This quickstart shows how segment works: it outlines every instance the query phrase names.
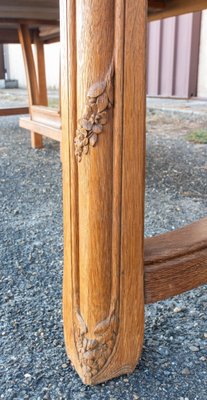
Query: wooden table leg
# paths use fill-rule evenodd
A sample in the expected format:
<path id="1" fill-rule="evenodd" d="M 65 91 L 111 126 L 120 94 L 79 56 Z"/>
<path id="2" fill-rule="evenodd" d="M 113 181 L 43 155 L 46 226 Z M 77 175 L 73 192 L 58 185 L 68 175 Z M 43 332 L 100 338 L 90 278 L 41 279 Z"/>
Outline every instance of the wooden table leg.
<path id="1" fill-rule="evenodd" d="M 68 355 L 84 383 L 95 384 L 134 370 L 142 348 L 144 324 L 143 256 L 144 192 L 145 128 L 145 72 L 146 12 L 147 2 L 143 0 L 118 0 L 114 1 L 102 0 L 61 0 L 61 59 L 63 146 L 64 234 L 65 258 L 63 300 L 65 342 Z"/>
<path id="2" fill-rule="evenodd" d="M 34 57 L 33 55 L 31 37 L 29 29 L 27 25 L 20 25 L 18 32 L 23 55 L 24 63 L 25 67 L 27 84 L 29 99 L 29 103 L 30 107 L 33 105 L 42 105 L 47 106 L 48 104 L 47 96 L 46 79 L 45 70 L 44 49 L 43 44 L 36 35 L 34 42 L 36 53 L 36 67 L 35 64 Z M 33 148 L 43 148 L 43 136 L 35 132 L 31 132 L 31 144 Z"/>

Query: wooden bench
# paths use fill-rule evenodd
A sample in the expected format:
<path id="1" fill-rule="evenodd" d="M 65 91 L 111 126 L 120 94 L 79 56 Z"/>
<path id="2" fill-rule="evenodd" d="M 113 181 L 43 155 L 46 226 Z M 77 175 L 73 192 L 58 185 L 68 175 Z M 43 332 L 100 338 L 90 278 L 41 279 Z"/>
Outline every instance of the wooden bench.
<path id="1" fill-rule="evenodd" d="M 51 138 L 57 141 L 61 142 L 61 122 L 60 111 L 48 107 L 48 101 L 46 81 L 45 61 L 44 54 L 44 43 L 38 31 L 34 36 L 33 32 L 33 40 L 36 47 L 36 64 L 35 62 L 32 47 L 32 36 L 28 25 L 24 24 L 20 24 L 18 30 L 19 40 L 21 45 L 23 56 L 26 74 L 29 97 L 30 118 L 20 118 L 20 126 L 31 131 L 31 143 L 33 148 L 43 148 L 43 136 Z M 44 34 L 49 34 L 47 30 L 44 30 Z"/>
<path id="2" fill-rule="evenodd" d="M 8 116 L 15 115 L 28 114 L 29 112 L 29 108 L 27 107 L 12 107 L 8 108 L 1 108 L 0 111 L 0 116 Z"/>
<path id="3" fill-rule="evenodd" d="M 19 121 L 20 127 L 30 130 L 36 134 L 50 138 L 59 142 L 61 142 L 62 138 L 61 120 L 60 113 L 52 108 L 47 107 L 43 106 L 30 106 L 30 117 L 21 117 Z M 37 148 L 37 142 L 35 146 Z M 42 148 L 42 142 L 41 145 Z"/>
<path id="4" fill-rule="evenodd" d="M 33 148 L 43 148 L 43 136 L 51 138 L 61 143 L 61 125 L 60 108 L 56 110 L 52 108 L 48 108 L 48 100 L 46 80 L 45 62 L 44 53 L 44 44 L 59 41 L 59 24 L 55 21 L 23 19 L 16 18 L 12 19 L 8 17 L 2 19 L 0 14 L 0 43 L 20 43 L 22 50 L 25 68 L 29 101 L 29 107 L 18 107 L 0 109 L 0 116 L 23 114 L 30 113 L 29 117 L 20 118 L 20 126 L 31 131 L 31 143 Z M 34 45 L 35 51 L 31 50 Z M 7 29 L 7 23 L 9 27 Z"/>

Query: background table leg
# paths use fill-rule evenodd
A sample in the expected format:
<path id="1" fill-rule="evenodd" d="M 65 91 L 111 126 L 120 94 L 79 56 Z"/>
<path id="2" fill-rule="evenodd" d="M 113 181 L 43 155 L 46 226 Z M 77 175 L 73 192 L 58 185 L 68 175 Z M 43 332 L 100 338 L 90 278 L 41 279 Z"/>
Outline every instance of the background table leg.
<path id="1" fill-rule="evenodd" d="M 29 29 L 27 25 L 20 25 L 18 33 L 23 55 L 24 62 L 26 74 L 27 86 L 29 98 L 29 104 L 30 108 L 34 105 L 40 105 L 47 106 L 48 104 L 47 96 L 46 79 L 45 69 L 44 48 L 43 44 L 40 40 L 36 34 L 34 42 L 36 53 L 36 66 L 35 63 L 32 48 L 32 44 L 31 37 Z M 33 148 L 43 148 L 43 136 L 35 132 L 31 132 L 31 144 Z"/>

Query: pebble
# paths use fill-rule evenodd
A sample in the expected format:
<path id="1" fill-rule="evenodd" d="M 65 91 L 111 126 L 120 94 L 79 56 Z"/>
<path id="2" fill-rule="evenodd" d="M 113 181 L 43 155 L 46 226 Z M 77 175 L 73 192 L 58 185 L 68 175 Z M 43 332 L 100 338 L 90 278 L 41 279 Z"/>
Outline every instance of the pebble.
<path id="1" fill-rule="evenodd" d="M 183 309 L 179 307 L 175 307 L 173 311 L 175 312 L 173 313 L 180 313 L 182 310 Z"/>
<path id="2" fill-rule="evenodd" d="M 28 373 L 27 372 L 24 376 L 27 380 L 31 380 L 32 378 L 32 376 Z"/>
<path id="3" fill-rule="evenodd" d="M 194 346 L 189 346 L 189 349 L 193 352 L 198 352 L 200 349 L 198 347 Z"/>
<path id="4" fill-rule="evenodd" d="M 169 354 L 169 350 L 167 348 L 163 347 L 158 347 L 157 351 L 159 351 L 157 352 L 163 356 L 167 356 Z"/>
<path id="5" fill-rule="evenodd" d="M 188 369 L 187 367 L 183 369 L 181 373 L 183 374 L 181 375 L 190 375 L 190 372 L 189 367 Z"/>
<path id="6" fill-rule="evenodd" d="M 62 367 L 64 369 L 68 367 L 68 364 L 64 363 L 63 362 Z"/>

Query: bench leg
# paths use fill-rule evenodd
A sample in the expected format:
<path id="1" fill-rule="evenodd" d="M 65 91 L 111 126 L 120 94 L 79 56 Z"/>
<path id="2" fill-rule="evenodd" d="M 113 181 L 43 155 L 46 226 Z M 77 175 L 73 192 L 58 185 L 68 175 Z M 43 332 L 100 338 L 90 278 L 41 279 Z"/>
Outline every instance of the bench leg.
<path id="1" fill-rule="evenodd" d="M 65 254 L 63 300 L 65 342 L 68 355 L 84 383 L 95 384 L 134 370 L 142 349 L 144 326 L 143 248 L 144 208 L 145 117 L 145 54 L 146 32 L 146 0 L 118 0 L 114 2 L 106 0 L 62 0 L 61 5 L 61 58 L 63 149 L 64 235 L 64 244 Z"/>
<path id="2" fill-rule="evenodd" d="M 26 74 L 27 85 L 29 98 L 29 103 L 30 107 L 33 105 L 40 105 L 47 106 L 48 104 L 47 96 L 46 79 L 45 71 L 44 48 L 43 43 L 39 39 L 36 34 L 34 41 L 36 53 L 36 67 L 33 54 L 32 47 L 30 32 L 27 25 L 20 25 L 18 33 L 19 33 L 19 40 L 21 45 L 23 56 Z M 43 136 L 35 132 L 31 132 L 31 144 L 32 148 L 43 148 Z"/>
<path id="3" fill-rule="evenodd" d="M 39 149 L 43 147 L 43 139 L 42 135 L 38 134 L 39 133 L 33 132 L 31 130 L 31 147 L 34 149 Z"/>

